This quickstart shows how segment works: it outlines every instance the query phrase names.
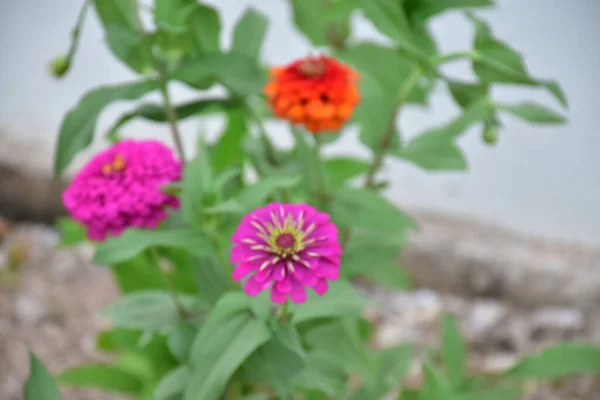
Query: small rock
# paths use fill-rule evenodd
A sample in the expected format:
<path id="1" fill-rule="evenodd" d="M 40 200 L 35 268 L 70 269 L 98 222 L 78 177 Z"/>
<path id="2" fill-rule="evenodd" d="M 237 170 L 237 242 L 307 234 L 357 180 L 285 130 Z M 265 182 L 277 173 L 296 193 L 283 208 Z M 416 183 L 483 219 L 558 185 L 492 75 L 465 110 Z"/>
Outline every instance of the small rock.
<path id="1" fill-rule="evenodd" d="M 499 324 L 506 318 L 508 313 L 506 307 L 499 302 L 488 300 L 479 300 L 473 304 L 463 324 L 464 330 L 468 340 L 477 341 L 481 336 L 485 336 L 491 331 L 498 327 Z"/>
<path id="2" fill-rule="evenodd" d="M 47 306 L 47 302 L 35 297 L 26 295 L 21 295 L 16 300 L 15 305 L 16 317 L 19 322 L 23 324 L 34 325 L 46 318 L 51 314 L 50 310 Z"/>
<path id="3" fill-rule="evenodd" d="M 585 324 L 582 312 L 574 308 L 562 307 L 544 307 L 534 312 L 531 317 L 532 336 L 536 338 L 542 337 L 545 338 L 562 338 L 566 335 L 572 334 L 583 330 Z"/>

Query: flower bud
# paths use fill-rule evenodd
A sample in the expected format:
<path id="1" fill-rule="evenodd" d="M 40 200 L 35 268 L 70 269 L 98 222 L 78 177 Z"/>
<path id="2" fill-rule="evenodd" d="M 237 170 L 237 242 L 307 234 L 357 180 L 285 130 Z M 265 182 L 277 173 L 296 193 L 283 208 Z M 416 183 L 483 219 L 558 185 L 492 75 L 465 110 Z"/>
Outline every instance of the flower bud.
<path id="1" fill-rule="evenodd" d="M 497 133 L 497 127 L 494 125 L 486 123 L 484 126 L 484 131 L 483 129 L 482 137 L 485 143 L 489 145 L 494 145 L 497 141 L 498 134 Z"/>
<path id="2" fill-rule="evenodd" d="M 65 56 L 61 55 L 56 57 L 50 62 L 49 67 L 51 73 L 54 77 L 59 78 L 63 77 L 70 68 L 70 60 Z"/>

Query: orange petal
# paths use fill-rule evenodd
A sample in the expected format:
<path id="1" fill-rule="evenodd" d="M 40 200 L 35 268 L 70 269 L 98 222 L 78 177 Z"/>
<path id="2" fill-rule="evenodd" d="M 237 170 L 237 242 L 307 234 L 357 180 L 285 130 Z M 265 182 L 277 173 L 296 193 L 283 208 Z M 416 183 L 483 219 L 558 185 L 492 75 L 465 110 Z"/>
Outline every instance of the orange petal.
<path id="1" fill-rule="evenodd" d="M 291 120 L 296 123 L 299 123 L 303 121 L 305 116 L 305 112 L 304 107 L 298 104 L 296 104 L 290 108 L 287 114 L 287 117 Z"/>
<path id="2" fill-rule="evenodd" d="M 347 103 L 342 103 L 344 104 L 339 105 L 336 110 L 336 113 L 339 118 L 343 120 L 348 120 L 352 114 L 354 108 L 351 104 Z"/>
<path id="3" fill-rule="evenodd" d="M 278 86 L 276 82 L 270 82 L 265 86 L 264 90 L 264 94 L 268 96 L 274 96 L 277 92 L 277 90 Z"/>

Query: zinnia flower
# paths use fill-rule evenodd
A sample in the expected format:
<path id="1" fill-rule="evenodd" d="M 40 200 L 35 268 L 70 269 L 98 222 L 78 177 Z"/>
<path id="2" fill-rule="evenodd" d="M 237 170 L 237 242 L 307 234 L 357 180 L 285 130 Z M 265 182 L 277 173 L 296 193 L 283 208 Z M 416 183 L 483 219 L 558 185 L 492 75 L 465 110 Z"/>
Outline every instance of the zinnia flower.
<path id="1" fill-rule="evenodd" d="M 273 203 L 254 211 L 244 217 L 232 238 L 234 245 L 231 255 L 231 262 L 236 264 L 233 274 L 233 279 L 238 281 L 251 274 L 245 283 L 244 289 L 251 297 L 271 287 L 271 298 L 273 302 L 283 304 L 289 296 L 296 303 L 303 303 L 306 299 L 305 287 L 310 287 L 319 295 L 323 295 L 328 289 L 327 280 L 335 280 L 339 278 L 340 258 L 342 251 L 338 241 L 338 230 L 328 215 L 306 204 L 287 204 Z"/>
<path id="2" fill-rule="evenodd" d="M 318 133 L 322 131 L 338 131 L 351 116 L 360 99 L 356 84 L 359 75 L 349 67 L 342 64 L 335 59 L 324 56 L 315 57 L 311 56 L 304 59 L 298 60 L 284 67 L 276 67 L 271 69 L 271 79 L 265 88 L 265 93 L 276 116 L 304 125 L 307 130 L 313 133 Z"/>
<path id="3" fill-rule="evenodd" d="M 116 236 L 128 227 L 153 228 L 167 217 L 166 207 L 179 207 L 179 201 L 176 197 L 162 192 L 160 186 L 179 180 L 181 176 L 182 163 L 175 158 L 170 148 L 155 140 L 141 141 L 128 140 L 117 143 L 107 150 L 97 154 L 74 178 L 70 185 L 63 194 L 63 202 L 73 219 L 86 226 L 88 237 L 92 240 L 103 241 L 108 234 Z"/>

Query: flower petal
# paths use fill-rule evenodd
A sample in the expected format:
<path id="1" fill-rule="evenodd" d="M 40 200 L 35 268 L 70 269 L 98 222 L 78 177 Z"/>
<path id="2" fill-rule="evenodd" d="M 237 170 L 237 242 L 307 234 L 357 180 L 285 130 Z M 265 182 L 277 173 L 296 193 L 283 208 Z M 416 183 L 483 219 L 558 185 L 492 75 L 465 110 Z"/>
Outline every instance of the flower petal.
<path id="1" fill-rule="evenodd" d="M 275 303 L 280 304 L 284 304 L 288 296 L 288 293 L 280 292 L 282 291 L 277 290 L 276 286 L 274 286 L 271 291 L 271 300 Z"/>
<path id="2" fill-rule="evenodd" d="M 250 277 L 245 283 L 244 285 L 244 289 L 247 294 L 252 297 L 258 295 L 263 289 L 263 287 L 259 283 L 255 281 L 254 277 Z"/>
<path id="3" fill-rule="evenodd" d="M 327 281 L 324 279 L 320 279 L 312 288 L 315 292 L 317 295 L 321 296 L 327 292 L 329 287 Z"/>
<path id="4" fill-rule="evenodd" d="M 255 263 L 251 262 L 241 262 L 236 265 L 232 274 L 232 276 L 233 280 L 238 281 L 239 281 L 253 271 L 257 269 Z"/>
<path id="5" fill-rule="evenodd" d="M 306 291 L 303 285 L 296 281 L 294 281 L 293 284 L 290 294 L 293 302 L 297 304 L 305 302 L 307 297 L 306 292 Z"/>

